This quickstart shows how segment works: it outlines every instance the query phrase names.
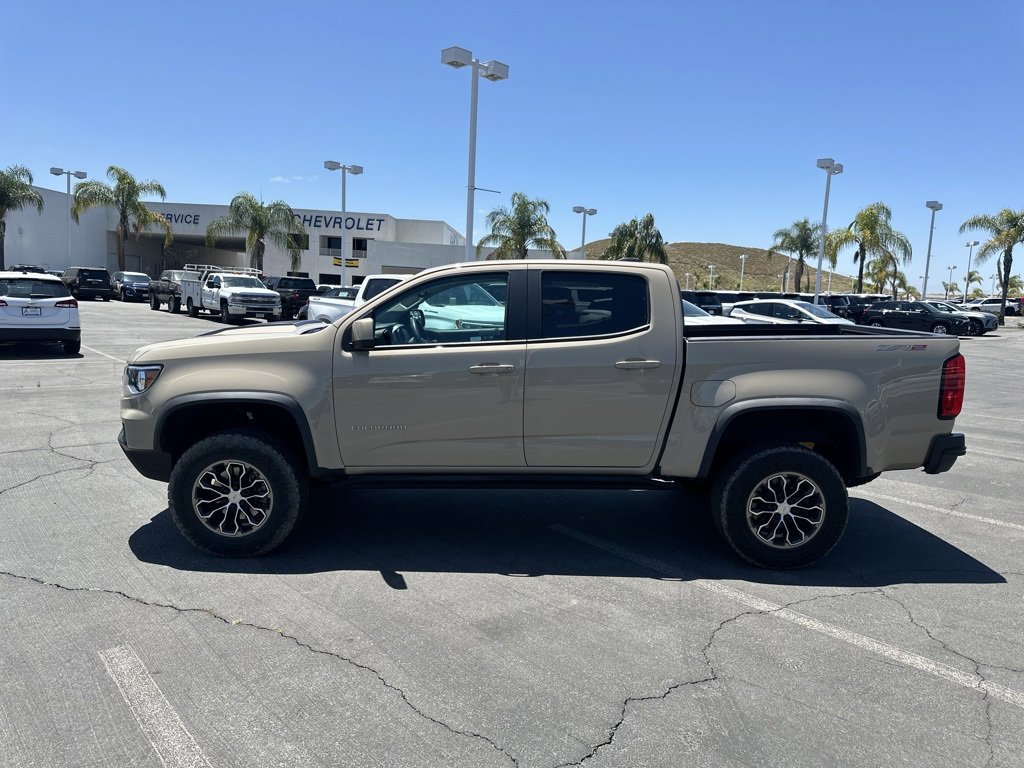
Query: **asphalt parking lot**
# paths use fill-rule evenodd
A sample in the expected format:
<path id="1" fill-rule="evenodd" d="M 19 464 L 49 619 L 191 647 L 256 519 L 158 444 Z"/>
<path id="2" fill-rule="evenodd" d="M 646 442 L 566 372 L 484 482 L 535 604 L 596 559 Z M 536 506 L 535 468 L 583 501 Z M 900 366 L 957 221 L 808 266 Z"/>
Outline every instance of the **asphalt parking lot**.
<path id="1" fill-rule="evenodd" d="M 741 566 L 701 515 L 701 496 L 683 492 L 317 489 L 305 525 L 274 555 L 254 560 L 220 560 L 197 553 L 180 537 L 168 516 L 165 485 L 138 476 L 116 445 L 121 370 L 127 353 L 142 344 L 220 328 L 215 321 L 152 311 L 145 304 L 82 303 L 83 355 L 66 359 L 55 347 L 0 347 L 0 622 L 0 766 L 29 766 L 711 766 L 1019 766 L 1024 764 L 1024 414 L 1020 406 L 1024 328 L 960 341 L 968 366 L 967 399 L 956 429 L 967 434 L 969 453 L 948 473 L 895 472 L 853 491 L 850 528 L 832 555 L 809 570 L 780 573 Z"/>

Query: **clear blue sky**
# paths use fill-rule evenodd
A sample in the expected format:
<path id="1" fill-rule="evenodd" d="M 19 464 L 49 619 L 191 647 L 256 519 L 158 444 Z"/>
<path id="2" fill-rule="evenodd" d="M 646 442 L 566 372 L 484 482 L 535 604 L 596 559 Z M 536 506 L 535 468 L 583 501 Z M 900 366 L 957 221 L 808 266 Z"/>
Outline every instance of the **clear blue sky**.
<path id="1" fill-rule="evenodd" d="M 895 226 L 910 238 L 915 258 L 905 272 L 914 284 L 924 272 L 930 214 L 924 201 L 941 200 L 932 250 L 931 284 L 963 271 L 967 253 L 957 227 L 969 215 L 1024 208 L 1024 4 L 1018 0 L 933 0 L 646 2 L 302 2 L 14 3 L 4 9 L 0 167 L 25 163 L 41 185 L 63 190 L 64 179 L 48 175 L 50 165 L 84 169 L 95 179 L 112 163 L 165 185 L 170 202 L 224 203 L 243 190 L 299 208 L 339 208 L 340 178 L 321 167 L 325 158 L 365 166 L 365 174 L 348 180 L 348 209 L 443 221 L 464 232 L 470 74 L 440 65 L 440 50 L 454 44 L 510 65 L 509 81 L 480 82 L 477 183 L 502 194 L 477 193 L 475 235 L 481 237 L 486 213 L 518 190 L 551 203 L 550 222 L 567 248 L 579 247 L 581 221 L 574 204 L 599 209 L 588 221 L 588 241 L 605 235 L 618 223 L 651 212 L 666 239 L 768 247 L 773 231 L 803 217 L 820 221 L 825 179 L 814 160 L 831 155 L 847 169 L 832 184 L 829 227 L 846 225 L 860 207 L 880 199 L 892 207 Z M 838 271 L 854 272 L 848 254 Z"/>

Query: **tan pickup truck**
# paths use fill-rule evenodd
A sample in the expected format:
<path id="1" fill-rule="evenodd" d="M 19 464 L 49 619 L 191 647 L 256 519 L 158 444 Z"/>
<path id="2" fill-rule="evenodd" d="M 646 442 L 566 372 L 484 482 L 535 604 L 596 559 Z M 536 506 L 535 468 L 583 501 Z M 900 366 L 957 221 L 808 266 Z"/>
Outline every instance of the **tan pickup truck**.
<path id="1" fill-rule="evenodd" d="M 625 262 L 510 261 L 461 264 L 424 271 L 330 324 L 314 320 L 219 330 L 194 338 L 143 346 L 130 356 L 125 372 L 120 445 L 142 475 L 168 482 L 169 508 L 178 528 L 197 548 L 220 555 L 248 556 L 266 553 L 285 541 L 303 512 L 311 479 L 427 484 L 437 481 L 500 484 L 669 487 L 686 480 L 707 483 L 715 524 L 739 555 L 760 566 L 784 568 L 806 565 L 827 553 L 839 540 L 848 519 L 847 487 L 867 482 L 883 471 L 921 467 L 930 474 L 946 471 L 966 449 L 963 435 L 951 432 L 963 400 L 965 369 L 956 338 L 854 326 L 685 326 L 677 279 L 666 266 Z M 445 327 L 427 324 L 423 306 L 446 307 Z M 504 312 L 478 311 L 482 293 L 499 302 Z"/>

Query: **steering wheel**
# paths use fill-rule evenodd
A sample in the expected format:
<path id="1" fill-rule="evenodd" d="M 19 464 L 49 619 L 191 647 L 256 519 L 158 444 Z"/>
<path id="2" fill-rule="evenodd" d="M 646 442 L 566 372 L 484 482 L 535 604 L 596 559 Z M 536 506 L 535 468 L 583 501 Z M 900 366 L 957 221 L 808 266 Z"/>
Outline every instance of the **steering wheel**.
<path id="1" fill-rule="evenodd" d="M 416 309 L 411 309 L 408 313 L 408 317 L 409 327 L 413 336 L 417 343 L 423 343 L 427 341 L 425 326 L 425 318 L 422 310 Z"/>
<path id="2" fill-rule="evenodd" d="M 416 342 L 411 329 L 404 324 L 398 323 L 391 326 L 389 332 L 390 344 L 397 345 L 411 344 Z"/>

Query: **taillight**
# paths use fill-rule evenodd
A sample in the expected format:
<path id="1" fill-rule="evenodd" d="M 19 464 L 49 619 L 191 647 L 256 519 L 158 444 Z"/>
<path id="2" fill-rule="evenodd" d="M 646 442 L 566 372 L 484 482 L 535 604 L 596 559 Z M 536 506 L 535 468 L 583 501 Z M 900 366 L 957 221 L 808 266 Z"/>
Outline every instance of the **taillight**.
<path id="1" fill-rule="evenodd" d="M 74 298 L 58 301 L 54 306 L 57 308 L 78 308 L 78 301 Z"/>
<path id="2" fill-rule="evenodd" d="M 966 372 L 965 359 L 960 353 L 945 361 L 943 365 L 937 415 L 939 419 L 952 419 L 958 416 L 962 409 L 965 387 Z"/>

